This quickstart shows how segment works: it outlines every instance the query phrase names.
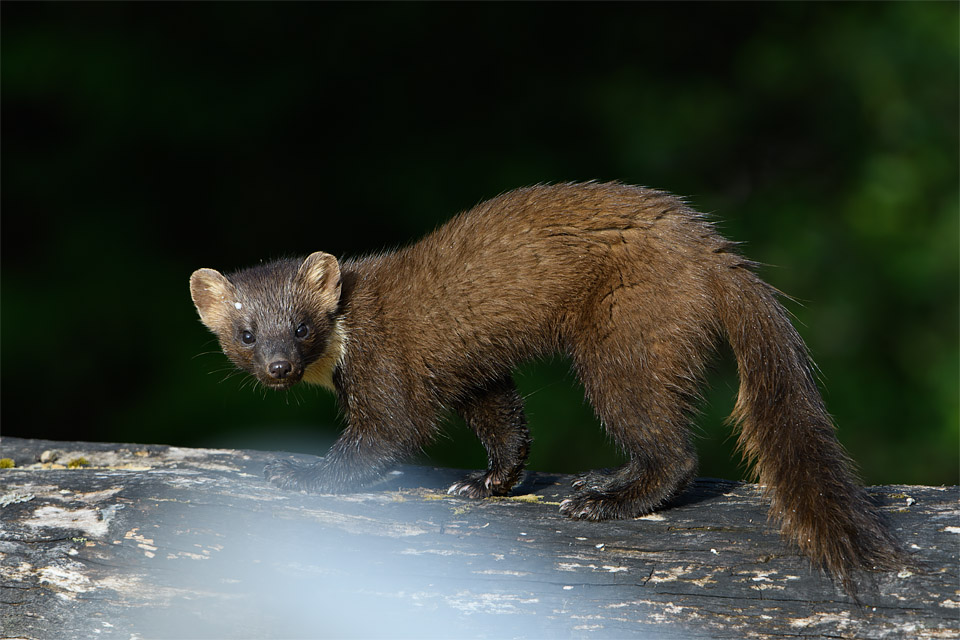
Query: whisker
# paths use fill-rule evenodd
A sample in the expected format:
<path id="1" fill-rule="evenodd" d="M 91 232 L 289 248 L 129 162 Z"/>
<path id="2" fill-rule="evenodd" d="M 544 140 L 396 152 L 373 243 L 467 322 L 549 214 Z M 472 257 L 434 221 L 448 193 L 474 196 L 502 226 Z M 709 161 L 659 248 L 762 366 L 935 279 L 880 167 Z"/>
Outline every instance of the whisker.
<path id="1" fill-rule="evenodd" d="M 209 351 L 205 351 L 198 353 L 191 357 L 191 359 L 196 359 L 202 356 L 215 355 L 222 355 L 222 351 L 218 350 L 211 350 Z"/>

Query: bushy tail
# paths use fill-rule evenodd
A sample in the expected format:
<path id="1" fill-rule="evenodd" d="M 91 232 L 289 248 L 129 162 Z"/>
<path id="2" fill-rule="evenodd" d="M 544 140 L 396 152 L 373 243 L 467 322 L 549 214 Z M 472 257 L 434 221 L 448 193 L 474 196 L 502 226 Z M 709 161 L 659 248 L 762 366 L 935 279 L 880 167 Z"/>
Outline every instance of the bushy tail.
<path id="1" fill-rule="evenodd" d="M 835 435 L 835 430 L 817 387 L 805 345 L 777 299 L 777 292 L 744 267 L 733 267 L 724 275 L 719 303 L 721 320 L 736 356 L 741 383 L 732 419 L 740 428 L 738 444 L 747 461 L 755 466 L 757 476 L 772 500 L 770 518 L 781 523 L 782 534 L 793 540 L 812 561 L 838 577 L 849 594 L 856 593 L 852 574 L 858 570 L 888 570 L 900 565 L 900 552 L 853 473 L 851 463 Z"/>

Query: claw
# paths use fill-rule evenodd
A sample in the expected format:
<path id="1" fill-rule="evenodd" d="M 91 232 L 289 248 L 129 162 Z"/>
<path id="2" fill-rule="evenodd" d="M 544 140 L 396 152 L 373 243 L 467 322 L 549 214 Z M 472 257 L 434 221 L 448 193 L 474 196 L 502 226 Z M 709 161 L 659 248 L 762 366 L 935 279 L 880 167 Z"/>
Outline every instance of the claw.
<path id="1" fill-rule="evenodd" d="M 460 496 L 467 495 L 468 497 L 472 489 L 471 485 L 466 482 L 457 482 L 450 486 L 447 492 L 450 495 L 456 495 Z"/>

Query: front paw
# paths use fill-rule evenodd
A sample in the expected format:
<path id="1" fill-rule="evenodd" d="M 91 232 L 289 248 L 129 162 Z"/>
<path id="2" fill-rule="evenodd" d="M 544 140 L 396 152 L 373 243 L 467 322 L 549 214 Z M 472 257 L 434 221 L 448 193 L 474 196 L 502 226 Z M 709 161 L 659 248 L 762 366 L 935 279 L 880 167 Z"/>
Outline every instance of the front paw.
<path id="1" fill-rule="evenodd" d="M 320 481 L 320 463 L 308 463 L 287 459 L 281 459 L 267 464 L 264 470 L 265 478 L 273 485 L 281 489 L 311 492 L 322 492 L 322 485 Z"/>
<path id="2" fill-rule="evenodd" d="M 485 497 L 508 495 L 513 483 L 504 483 L 497 474 L 488 471 L 471 474 L 450 486 L 447 492 L 448 494 L 472 498 L 487 498 Z"/>

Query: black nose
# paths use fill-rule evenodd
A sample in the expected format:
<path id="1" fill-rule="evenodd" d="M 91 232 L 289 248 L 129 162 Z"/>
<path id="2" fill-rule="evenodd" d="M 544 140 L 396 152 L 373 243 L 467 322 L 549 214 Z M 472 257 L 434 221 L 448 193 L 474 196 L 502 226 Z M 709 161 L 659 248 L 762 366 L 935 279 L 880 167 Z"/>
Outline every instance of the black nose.
<path id="1" fill-rule="evenodd" d="M 270 376 L 276 379 L 284 379 L 292 372 L 292 364 L 286 360 L 279 360 L 273 362 L 268 365 L 268 369 Z"/>

